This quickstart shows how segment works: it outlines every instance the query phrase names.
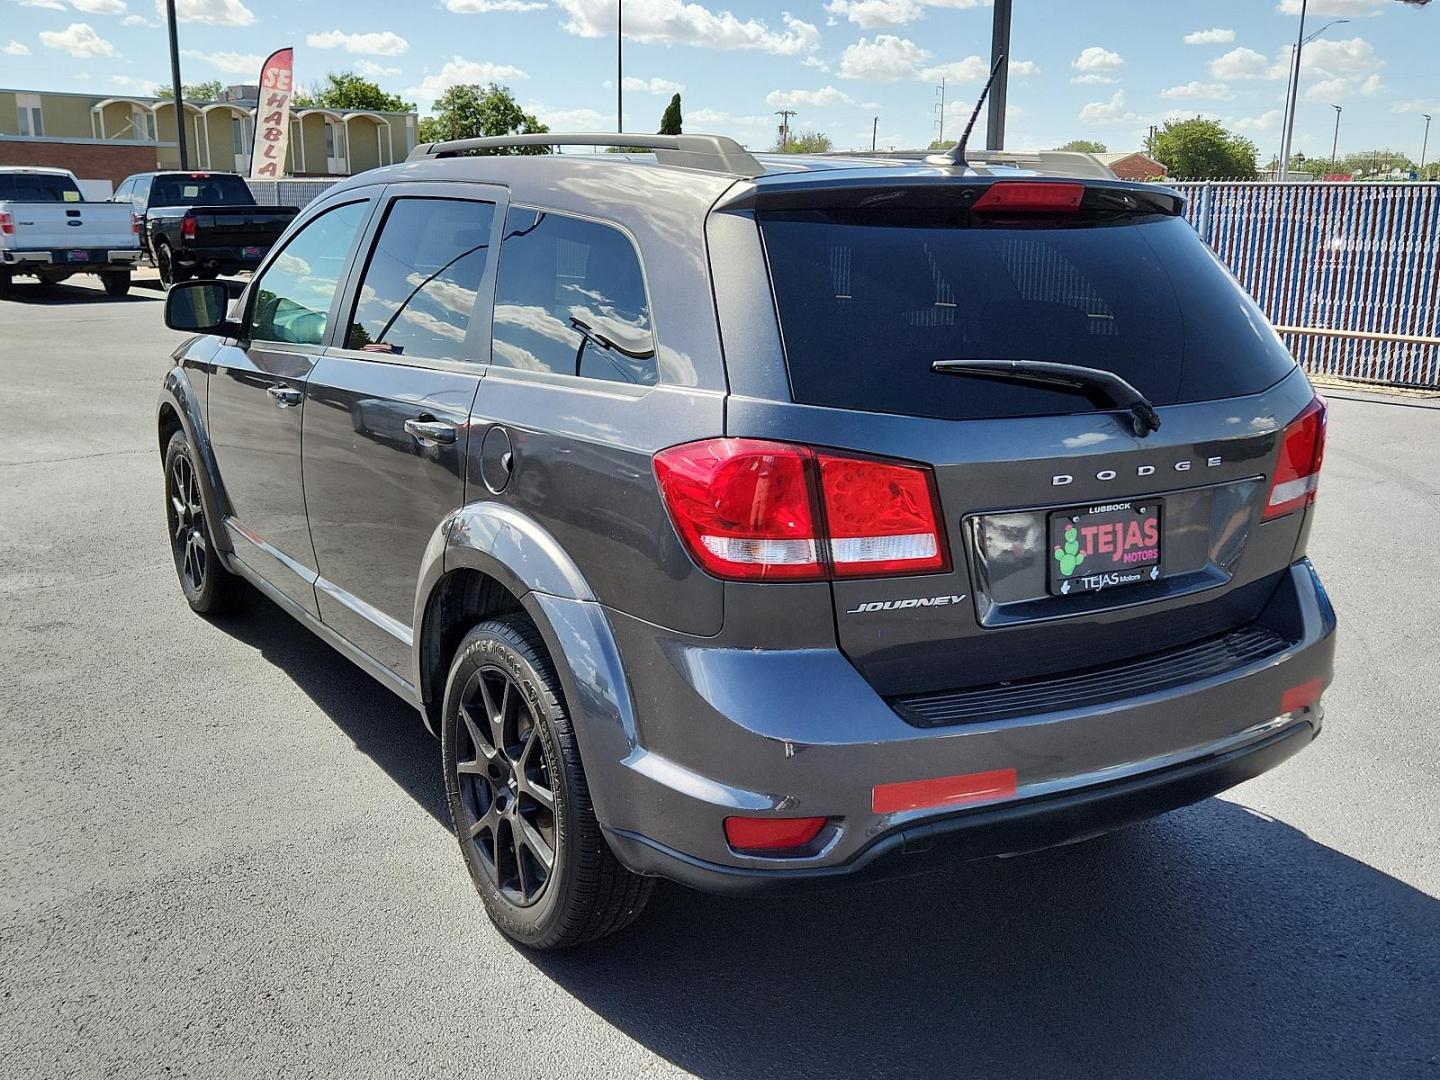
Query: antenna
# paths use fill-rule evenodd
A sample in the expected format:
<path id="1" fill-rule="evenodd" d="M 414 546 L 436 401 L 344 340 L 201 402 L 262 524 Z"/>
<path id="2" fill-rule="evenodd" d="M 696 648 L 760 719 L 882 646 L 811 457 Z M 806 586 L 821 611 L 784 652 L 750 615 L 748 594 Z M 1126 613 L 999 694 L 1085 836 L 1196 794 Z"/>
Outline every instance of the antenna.
<path id="1" fill-rule="evenodd" d="M 954 148 L 949 152 L 931 156 L 926 159 L 929 164 L 942 164 L 954 166 L 968 166 L 965 154 L 968 142 L 977 121 L 979 113 L 990 93 L 992 87 L 1005 61 L 1005 57 L 1002 53 L 997 58 L 962 135 Z"/>

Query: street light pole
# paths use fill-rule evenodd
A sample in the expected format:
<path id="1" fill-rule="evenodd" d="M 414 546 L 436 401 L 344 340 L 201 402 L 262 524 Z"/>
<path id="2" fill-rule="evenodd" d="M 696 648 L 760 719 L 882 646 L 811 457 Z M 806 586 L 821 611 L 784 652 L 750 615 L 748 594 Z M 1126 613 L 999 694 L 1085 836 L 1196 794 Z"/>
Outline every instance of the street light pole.
<path id="1" fill-rule="evenodd" d="M 187 143 L 185 128 L 184 107 L 179 57 L 175 0 L 166 0 L 167 17 L 175 118 L 180 169 L 185 172 L 189 170 Z"/>
<path id="2" fill-rule="evenodd" d="M 1423 172 L 1426 162 L 1426 158 L 1428 147 L 1428 137 L 1432 116 L 1429 114 L 1422 114 L 1425 121 L 1425 129 L 1420 162 L 1421 177 L 1423 180 Z"/>
<path id="3" fill-rule="evenodd" d="M 871 151 L 875 153 L 878 133 L 878 123 L 879 117 L 877 116 L 873 118 L 872 127 L 872 142 Z"/>
<path id="4" fill-rule="evenodd" d="M 1335 120 L 1334 139 L 1332 143 L 1332 150 L 1331 165 L 1332 171 L 1337 171 L 1336 166 L 1338 147 L 1338 135 L 1340 124 L 1340 120 L 1343 109 L 1341 105 L 1335 104 L 1331 106 L 1335 111 Z"/>
<path id="5" fill-rule="evenodd" d="M 987 150 L 1000 150 L 1004 148 L 1007 92 L 1013 0 L 995 0 L 992 36 L 991 66 L 993 70 L 997 62 L 1001 64 L 990 91 L 987 121 Z"/>
<path id="6" fill-rule="evenodd" d="M 617 102 L 617 133 L 623 132 L 623 0 L 617 0 L 617 69 L 616 80 Z"/>
<path id="7" fill-rule="evenodd" d="M 1308 0 L 1302 0 L 1300 16 L 1300 27 L 1292 60 L 1285 116 L 1285 127 L 1282 143 L 1279 167 L 1281 182 L 1289 182 L 1289 167 L 1296 111 L 1298 107 L 1298 87 L 1302 55 L 1305 39 L 1305 27 L 1308 5 Z"/>

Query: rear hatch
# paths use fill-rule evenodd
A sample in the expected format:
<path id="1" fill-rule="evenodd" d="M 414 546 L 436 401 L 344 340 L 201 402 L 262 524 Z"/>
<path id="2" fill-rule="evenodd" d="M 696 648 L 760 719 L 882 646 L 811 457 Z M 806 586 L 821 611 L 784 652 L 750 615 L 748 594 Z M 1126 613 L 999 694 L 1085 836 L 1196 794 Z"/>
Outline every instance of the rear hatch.
<path id="1" fill-rule="evenodd" d="M 1312 405 L 1313 393 L 1267 320 L 1181 216 L 1177 196 L 1144 186 L 965 179 L 937 183 L 780 192 L 755 206 L 774 291 L 793 401 L 782 424 L 786 440 L 923 464 L 933 470 L 935 514 L 947 565 L 939 571 L 897 576 L 839 576 L 831 583 L 839 644 L 863 675 L 886 696 L 1001 685 L 1105 667 L 1240 632 L 1255 620 L 1300 545 L 1306 496 L 1294 512 L 1265 515 L 1284 429 Z M 934 371 L 936 360 L 1023 361 L 1073 365 L 1118 375 L 1148 399 L 1161 423 L 1154 432 L 1091 385 L 1077 389 Z M 758 407 L 737 399 L 729 412 L 731 435 L 775 432 Z"/>

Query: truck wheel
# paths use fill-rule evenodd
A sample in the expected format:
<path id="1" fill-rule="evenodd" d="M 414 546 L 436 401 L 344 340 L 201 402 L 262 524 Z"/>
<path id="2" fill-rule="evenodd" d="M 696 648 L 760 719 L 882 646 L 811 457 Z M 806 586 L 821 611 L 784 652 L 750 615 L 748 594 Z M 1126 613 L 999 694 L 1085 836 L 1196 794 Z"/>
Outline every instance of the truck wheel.
<path id="1" fill-rule="evenodd" d="M 606 843 L 594 813 L 576 739 L 557 676 L 538 630 L 524 615 L 512 615 L 479 623 L 461 642 L 448 675 L 441 726 L 444 778 L 453 827 L 473 881 L 496 928 L 517 942 L 534 949 L 556 949 L 593 940 L 622 929 L 640 914 L 653 890 L 653 880 L 635 875 L 620 864 Z"/>
<path id="2" fill-rule="evenodd" d="M 128 269 L 121 271 L 106 271 L 99 274 L 105 293 L 111 297 L 123 297 L 129 293 L 131 286 L 131 273 Z"/>
<path id="3" fill-rule="evenodd" d="M 189 274 L 175 265 L 173 254 L 168 243 L 162 240 L 157 243 L 155 251 L 155 262 L 163 286 L 168 289 L 170 286 L 189 280 Z"/>

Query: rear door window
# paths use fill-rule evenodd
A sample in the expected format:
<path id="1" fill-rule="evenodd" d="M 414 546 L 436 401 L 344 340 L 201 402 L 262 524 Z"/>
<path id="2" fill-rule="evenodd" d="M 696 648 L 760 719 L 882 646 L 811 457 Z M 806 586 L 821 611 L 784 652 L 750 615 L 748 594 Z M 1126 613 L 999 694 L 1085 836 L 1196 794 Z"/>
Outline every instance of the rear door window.
<path id="1" fill-rule="evenodd" d="M 780 317 L 793 395 L 801 403 L 951 419 L 969 419 L 1086 411 L 1085 398 L 1057 390 L 932 373 L 935 360 L 969 358 L 1054 361 L 1107 370 L 1126 378 L 1157 405 L 1258 393 L 1287 374 L 1294 364 L 1260 312 L 1182 219 L 1157 216 L 1120 223 L 1022 227 L 971 226 L 949 214 L 906 211 L 821 209 L 763 212 L 760 217 Z"/>
<path id="2" fill-rule="evenodd" d="M 493 365 L 648 386 L 658 383 L 658 372 L 648 299 L 638 255 L 628 236 L 612 226 L 546 211 L 512 207 L 507 216 L 496 287 L 492 361 Z"/>
<path id="3" fill-rule="evenodd" d="M 404 197 L 391 204 L 366 268 L 344 346 L 379 353 L 442 359 L 465 359 L 464 343 L 489 254 L 495 208 L 494 203 L 457 199 Z"/>
<path id="4" fill-rule="evenodd" d="M 150 204 L 157 207 L 174 206 L 243 206 L 256 205 L 253 196 L 243 179 L 236 175 L 220 174 L 171 174 L 155 178 Z"/>

